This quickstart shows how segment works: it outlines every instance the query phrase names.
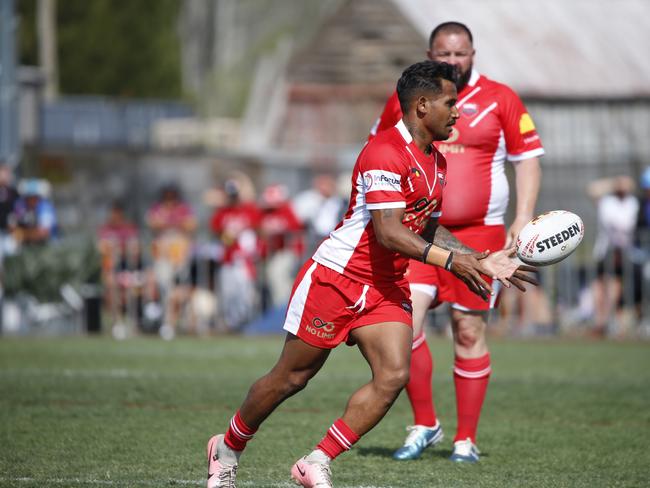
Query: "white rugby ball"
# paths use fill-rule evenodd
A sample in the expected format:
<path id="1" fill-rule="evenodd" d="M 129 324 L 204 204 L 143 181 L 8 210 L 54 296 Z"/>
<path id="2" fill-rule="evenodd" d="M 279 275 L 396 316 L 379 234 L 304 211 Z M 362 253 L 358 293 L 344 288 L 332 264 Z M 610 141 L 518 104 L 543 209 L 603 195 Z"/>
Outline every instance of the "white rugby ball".
<path id="1" fill-rule="evenodd" d="M 544 266 L 559 262 L 574 252 L 584 237 L 584 225 L 581 218 L 572 212 L 561 210 L 547 212 L 538 216 L 523 227 L 519 234 L 516 244 L 517 257 L 526 264 L 537 266 Z"/>

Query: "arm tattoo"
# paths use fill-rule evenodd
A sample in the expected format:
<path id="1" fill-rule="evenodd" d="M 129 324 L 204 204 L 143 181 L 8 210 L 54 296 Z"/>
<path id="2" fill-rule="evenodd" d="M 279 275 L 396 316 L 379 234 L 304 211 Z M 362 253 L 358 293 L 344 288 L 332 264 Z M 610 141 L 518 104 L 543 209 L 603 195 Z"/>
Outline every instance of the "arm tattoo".
<path id="1" fill-rule="evenodd" d="M 451 251 L 463 253 L 464 254 L 475 253 L 475 250 L 465 245 L 449 232 L 445 227 L 438 225 L 435 232 L 433 243 L 438 246 Z"/>
<path id="2" fill-rule="evenodd" d="M 427 223 L 421 235 L 427 242 L 433 242 L 436 230 L 438 226 L 438 218 L 431 217 Z"/>

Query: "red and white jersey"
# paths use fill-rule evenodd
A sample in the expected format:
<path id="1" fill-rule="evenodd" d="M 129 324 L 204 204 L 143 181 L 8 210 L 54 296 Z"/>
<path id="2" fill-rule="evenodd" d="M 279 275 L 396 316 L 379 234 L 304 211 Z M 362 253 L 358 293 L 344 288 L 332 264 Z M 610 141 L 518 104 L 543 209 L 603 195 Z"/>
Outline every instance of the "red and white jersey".
<path id="1" fill-rule="evenodd" d="M 342 221 L 316 251 L 312 259 L 317 262 L 355 280 L 375 287 L 385 285 L 394 286 L 403 280 L 409 259 L 384 247 L 377 241 L 372 222 L 370 211 L 389 208 L 405 208 L 402 224 L 420 235 L 431 217 L 440 217 L 442 190 L 446 182 L 446 160 L 434 147 L 430 155 L 426 155 L 418 149 L 401 119 L 394 127 L 381 133 L 363 148 L 354 167 L 352 175 L 352 189 L 349 207 Z"/>
<path id="2" fill-rule="evenodd" d="M 448 183 L 446 187 L 441 224 L 448 227 L 472 225 L 503 225 L 509 197 L 509 188 L 505 172 L 505 159 L 515 162 L 544 155 L 544 150 L 532 120 L 520 98 L 506 85 L 492 81 L 473 70 L 469 83 L 458 95 L 457 106 L 460 116 L 449 139 L 435 144 L 448 161 Z M 369 139 L 392 125 L 403 116 L 395 92 L 372 130 Z"/>

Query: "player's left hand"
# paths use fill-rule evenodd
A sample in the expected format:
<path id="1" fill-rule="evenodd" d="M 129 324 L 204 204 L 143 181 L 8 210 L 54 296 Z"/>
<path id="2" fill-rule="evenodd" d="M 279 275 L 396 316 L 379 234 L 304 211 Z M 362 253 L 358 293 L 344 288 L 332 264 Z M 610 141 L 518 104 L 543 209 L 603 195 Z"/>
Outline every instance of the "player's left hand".
<path id="1" fill-rule="evenodd" d="M 515 245 L 518 236 L 521 229 L 534 217 L 530 216 L 520 216 L 515 218 L 508 230 L 506 237 L 506 241 L 504 249 L 508 249 Z"/>
<path id="2" fill-rule="evenodd" d="M 515 247 L 514 247 L 492 253 L 480 261 L 482 273 L 499 281 L 508 288 L 512 284 L 520 290 L 525 292 L 525 287 L 523 281 L 536 286 L 540 285 L 538 281 L 526 273 L 536 271 L 535 267 L 520 263 L 515 257 L 516 253 Z"/>

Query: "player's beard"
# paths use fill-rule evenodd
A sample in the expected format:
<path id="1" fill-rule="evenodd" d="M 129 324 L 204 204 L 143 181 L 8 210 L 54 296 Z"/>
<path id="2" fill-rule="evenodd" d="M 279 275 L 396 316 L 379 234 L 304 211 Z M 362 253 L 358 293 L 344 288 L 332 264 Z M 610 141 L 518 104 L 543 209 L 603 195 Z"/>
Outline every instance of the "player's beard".
<path id="1" fill-rule="evenodd" d="M 468 83 L 471 77 L 473 66 L 474 65 L 470 65 L 465 73 L 461 73 L 457 75 L 457 76 L 455 84 L 458 92 L 460 92 Z"/>

